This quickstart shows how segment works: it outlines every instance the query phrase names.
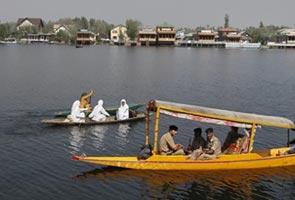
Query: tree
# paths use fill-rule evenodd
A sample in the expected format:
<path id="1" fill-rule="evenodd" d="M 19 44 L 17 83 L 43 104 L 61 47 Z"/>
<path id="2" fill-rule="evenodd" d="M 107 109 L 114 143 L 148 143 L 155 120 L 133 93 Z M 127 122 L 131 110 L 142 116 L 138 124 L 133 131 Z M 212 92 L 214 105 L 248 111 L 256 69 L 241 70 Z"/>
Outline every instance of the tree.
<path id="1" fill-rule="evenodd" d="M 134 38 L 138 35 L 139 27 L 143 24 L 139 21 L 130 19 L 127 19 L 126 22 L 127 33 L 128 37 L 132 40 L 136 39 Z"/>
<path id="2" fill-rule="evenodd" d="M 91 18 L 89 21 L 89 29 L 92 31 L 97 32 L 97 30 L 95 30 L 95 19 Z"/>
<path id="3" fill-rule="evenodd" d="M 81 17 L 81 19 L 80 24 L 82 29 L 88 29 L 89 28 L 89 24 L 87 19 L 85 17 Z"/>
<path id="4" fill-rule="evenodd" d="M 272 25 L 267 25 L 269 26 L 257 27 L 259 28 L 253 27 L 249 27 L 245 29 L 246 32 L 250 34 L 253 40 L 253 42 L 261 42 L 262 44 L 266 44 L 268 40 L 269 41 L 275 41 L 275 36 L 276 38 L 277 32 L 278 30 L 282 29 L 282 25 L 281 27 Z"/>
<path id="5" fill-rule="evenodd" d="M 53 28 L 54 22 L 49 21 L 44 27 L 43 30 L 44 33 L 48 33 L 53 31 Z"/>
<path id="6" fill-rule="evenodd" d="M 10 23 L 6 23 L 4 24 L 0 24 L 0 38 L 1 40 L 5 38 L 10 36 L 13 31 L 13 30 L 15 26 L 14 24 Z"/>
<path id="7" fill-rule="evenodd" d="M 227 14 L 225 14 L 224 21 L 225 21 L 224 26 L 226 28 L 230 27 L 229 26 L 229 15 Z"/>
<path id="8" fill-rule="evenodd" d="M 263 28 L 264 26 L 263 22 L 261 21 L 260 20 L 259 27 L 259 28 Z"/>
<path id="9" fill-rule="evenodd" d="M 64 31 L 60 30 L 56 35 L 55 40 L 59 42 L 63 42 L 68 43 L 70 42 L 70 37 L 68 33 Z"/>

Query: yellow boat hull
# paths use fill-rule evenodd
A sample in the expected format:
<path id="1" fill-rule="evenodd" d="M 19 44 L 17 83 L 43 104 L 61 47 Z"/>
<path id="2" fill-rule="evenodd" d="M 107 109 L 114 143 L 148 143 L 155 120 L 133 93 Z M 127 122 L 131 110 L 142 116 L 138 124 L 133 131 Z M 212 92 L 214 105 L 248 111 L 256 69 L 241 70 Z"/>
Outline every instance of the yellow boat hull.
<path id="1" fill-rule="evenodd" d="M 231 155 L 220 155 L 217 159 L 203 160 L 193 160 L 187 159 L 187 156 L 168 156 L 154 155 L 146 160 L 139 160 L 135 157 L 103 157 L 73 156 L 73 159 L 85 162 L 96 164 L 130 169 L 147 170 L 204 170 L 232 170 L 249 169 L 268 168 L 288 166 L 295 166 L 295 154 L 287 155 L 278 155 L 278 152 L 284 152 L 290 148 L 282 148 L 280 149 L 276 149 L 259 151 L 247 154 Z"/>

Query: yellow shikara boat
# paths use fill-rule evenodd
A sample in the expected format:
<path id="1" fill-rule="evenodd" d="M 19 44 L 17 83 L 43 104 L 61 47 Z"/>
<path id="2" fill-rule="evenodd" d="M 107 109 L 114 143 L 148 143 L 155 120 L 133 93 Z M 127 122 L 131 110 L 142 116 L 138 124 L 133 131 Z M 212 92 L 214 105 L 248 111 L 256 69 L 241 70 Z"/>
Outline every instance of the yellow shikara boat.
<path id="1" fill-rule="evenodd" d="M 295 154 L 282 154 L 290 149 L 290 147 L 286 147 L 253 151 L 251 151 L 255 135 L 255 130 L 257 126 L 268 126 L 286 129 L 288 134 L 288 144 L 290 131 L 295 128 L 294 122 L 286 118 L 238 112 L 204 107 L 156 100 L 152 100 L 147 104 L 146 127 L 146 139 L 145 143 L 148 144 L 150 139 L 149 128 L 149 111 L 156 111 L 155 122 L 152 156 L 145 160 L 138 160 L 137 156 L 127 157 L 107 157 L 85 156 L 73 156 L 73 160 L 103 165 L 123 168 L 145 170 L 230 170 L 247 169 L 270 168 L 288 166 L 295 166 Z M 242 154 L 228 155 L 222 154 L 216 158 L 205 160 L 191 160 L 186 156 L 159 155 L 157 148 L 159 129 L 159 122 L 161 114 L 169 115 L 175 117 L 202 122 L 211 123 L 221 125 L 247 128 L 251 128 L 250 139 L 247 153 Z"/>

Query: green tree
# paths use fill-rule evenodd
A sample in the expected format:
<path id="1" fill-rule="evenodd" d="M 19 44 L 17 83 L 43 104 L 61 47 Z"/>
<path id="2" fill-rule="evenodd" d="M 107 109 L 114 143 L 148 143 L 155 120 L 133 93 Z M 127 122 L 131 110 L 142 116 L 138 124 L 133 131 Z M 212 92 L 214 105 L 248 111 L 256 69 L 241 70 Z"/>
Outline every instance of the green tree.
<path id="1" fill-rule="evenodd" d="M 126 22 L 127 33 L 128 37 L 132 40 L 136 39 L 135 38 L 138 34 L 139 28 L 142 24 L 141 22 L 137 20 L 127 19 Z"/>
<path id="2" fill-rule="evenodd" d="M 54 22 L 50 21 L 47 23 L 46 24 L 43 29 L 43 32 L 46 33 L 53 32 L 53 28 Z"/>
<path id="3" fill-rule="evenodd" d="M 14 24 L 10 23 L 3 23 L 5 24 L 0 24 L 0 39 L 2 40 L 7 37 L 11 36 L 11 32 L 12 33 L 15 26 Z"/>
<path id="4" fill-rule="evenodd" d="M 91 18 L 89 21 L 89 29 L 94 32 L 96 32 L 95 23 L 95 19 Z"/>
<path id="5" fill-rule="evenodd" d="M 261 21 L 260 20 L 259 27 L 259 28 L 263 28 L 264 26 L 263 22 Z"/>
<path id="6" fill-rule="evenodd" d="M 28 34 L 37 34 L 38 32 L 38 28 L 34 26 L 28 26 L 26 27 L 21 27 L 17 32 L 16 30 L 16 35 L 17 39 L 26 38 L 27 38 Z"/>
<path id="7" fill-rule="evenodd" d="M 87 19 L 85 17 L 81 17 L 80 24 L 82 29 L 88 29 L 89 28 L 89 24 Z"/>
<path id="8" fill-rule="evenodd" d="M 224 21 L 225 21 L 224 26 L 226 28 L 230 27 L 229 26 L 229 15 L 227 14 L 225 14 Z"/>
<path id="9" fill-rule="evenodd" d="M 62 31 L 59 31 L 56 35 L 55 40 L 59 42 L 63 42 L 68 43 L 70 42 L 70 37 L 68 33 L 64 31 L 60 30 Z"/>
<path id="10" fill-rule="evenodd" d="M 275 40 L 278 30 L 285 28 L 287 27 L 283 26 L 278 26 L 271 25 L 267 26 L 262 26 L 264 27 L 259 26 L 258 28 L 254 27 L 249 27 L 244 30 L 251 35 L 253 43 L 254 42 L 261 42 L 262 44 L 266 44 L 268 40 L 269 41 L 275 41 Z"/>

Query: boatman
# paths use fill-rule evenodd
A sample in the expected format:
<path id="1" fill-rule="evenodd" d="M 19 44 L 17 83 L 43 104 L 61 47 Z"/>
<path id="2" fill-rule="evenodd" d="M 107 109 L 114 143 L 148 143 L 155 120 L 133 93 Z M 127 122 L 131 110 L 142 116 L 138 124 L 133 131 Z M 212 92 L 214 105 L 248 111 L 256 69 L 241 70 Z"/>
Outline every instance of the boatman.
<path id="1" fill-rule="evenodd" d="M 90 99 L 92 95 L 93 94 L 93 90 L 91 89 L 89 93 L 84 92 L 84 94 L 83 92 L 80 98 L 80 108 L 84 108 L 88 110 L 86 111 L 90 111 L 91 109 L 91 105 L 90 100 L 88 102 L 89 97 Z"/>
<path id="2" fill-rule="evenodd" d="M 173 137 L 177 134 L 178 127 L 174 125 L 170 125 L 172 126 L 169 126 L 169 131 L 162 136 L 160 140 L 160 154 L 163 155 L 185 155 L 185 153 L 183 149 L 183 145 L 179 144 L 175 144 Z"/>

